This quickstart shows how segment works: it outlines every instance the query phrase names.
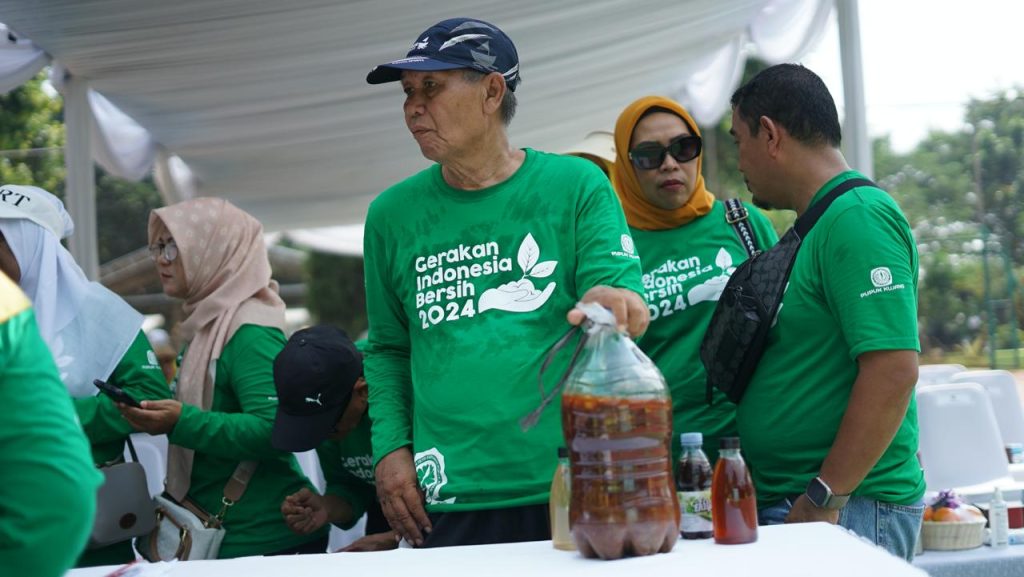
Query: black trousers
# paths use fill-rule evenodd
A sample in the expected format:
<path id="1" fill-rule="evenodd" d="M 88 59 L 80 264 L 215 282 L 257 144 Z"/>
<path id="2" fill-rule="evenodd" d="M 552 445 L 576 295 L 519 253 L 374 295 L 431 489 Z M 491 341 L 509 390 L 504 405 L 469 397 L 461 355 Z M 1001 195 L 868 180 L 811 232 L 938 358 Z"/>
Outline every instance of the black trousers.
<path id="1" fill-rule="evenodd" d="M 549 507 L 545 504 L 507 508 L 460 512 L 435 513 L 429 515 L 432 526 L 432 532 L 426 535 L 423 547 L 437 547 L 520 542 L 546 540 L 551 538 Z"/>

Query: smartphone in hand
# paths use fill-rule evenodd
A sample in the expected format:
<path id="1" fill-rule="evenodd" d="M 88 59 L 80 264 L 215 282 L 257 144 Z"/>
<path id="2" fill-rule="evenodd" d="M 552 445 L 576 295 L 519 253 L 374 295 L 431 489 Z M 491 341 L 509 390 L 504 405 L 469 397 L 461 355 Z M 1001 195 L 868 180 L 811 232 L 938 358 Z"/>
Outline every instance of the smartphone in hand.
<path id="1" fill-rule="evenodd" d="M 125 404 L 137 408 L 141 408 L 141 404 L 130 395 L 118 386 L 110 384 L 96 378 L 93 384 L 105 394 L 116 402 Z"/>

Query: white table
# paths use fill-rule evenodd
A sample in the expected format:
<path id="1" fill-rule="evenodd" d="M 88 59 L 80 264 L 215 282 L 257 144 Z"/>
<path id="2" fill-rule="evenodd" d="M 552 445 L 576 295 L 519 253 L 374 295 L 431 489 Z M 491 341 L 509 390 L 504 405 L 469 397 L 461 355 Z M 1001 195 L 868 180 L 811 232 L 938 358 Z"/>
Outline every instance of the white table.
<path id="1" fill-rule="evenodd" d="M 1003 549 L 994 550 L 987 546 L 958 551 L 934 551 L 928 550 L 915 558 L 914 565 L 928 572 L 931 577 L 1024 577 L 1024 545 L 1013 545 Z"/>
<path id="2" fill-rule="evenodd" d="M 702 575 L 720 577 L 802 577 L 864 577 L 925 577 L 925 572 L 838 527 L 821 523 L 759 527 L 759 541 L 748 545 L 715 545 L 713 540 L 679 541 L 671 553 L 609 562 L 582 558 L 578 553 L 554 550 L 548 541 L 526 543 L 428 549 L 402 549 L 378 553 L 353 553 L 275 557 L 250 557 L 228 560 L 175 563 L 163 574 L 169 577 L 221 577 L 225 576 L 264 577 L 303 577 L 351 575 L 438 577 L 519 577 L 541 575 L 601 577 L 624 577 L 646 575 Z M 71 570 L 66 577 L 101 577 L 109 573 L 114 567 Z"/>

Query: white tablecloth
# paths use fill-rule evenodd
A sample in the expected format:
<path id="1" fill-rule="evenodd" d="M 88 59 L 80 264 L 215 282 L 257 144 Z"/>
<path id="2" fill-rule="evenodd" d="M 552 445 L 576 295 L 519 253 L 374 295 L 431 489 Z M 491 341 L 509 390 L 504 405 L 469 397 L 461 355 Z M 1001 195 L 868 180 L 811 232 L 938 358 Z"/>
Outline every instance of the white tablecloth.
<path id="1" fill-rule="evenodd" d="M 925 573 L 839 527 L 816 523 L 759 527 L 759 541 L 746 545 L 715 545 L 713 540 L 679 541 L 671 553 L 609 562 L 585 559 L 577 553 L 554 550 L 549 541 L 542 542 L 428 549 L 402 549 L 378 553 L 351 553 L 278 557 L 250 557 L 228 560 L 175 563 L 163 575 L 170 577 L 215 577 L 232 576 L 255 577 L 377 576 L 454 577 L 523 577 L 541 575 L 601 577 L 676 576 L 757 577 L 846 577 L 924 577 Z M 115 568 L 108 567 L 71 570 L 67 577 L 103 577 Z"/>
<path id="2" fill-rule="evenodd" d="M 994 550 L 987 546 L 961 551 L 927 551 L 915 558 L 914 565 L 927 571 L 931 577 L 1024 577 L 1024 545 L 1013 545 L 1003 549 Z"/>

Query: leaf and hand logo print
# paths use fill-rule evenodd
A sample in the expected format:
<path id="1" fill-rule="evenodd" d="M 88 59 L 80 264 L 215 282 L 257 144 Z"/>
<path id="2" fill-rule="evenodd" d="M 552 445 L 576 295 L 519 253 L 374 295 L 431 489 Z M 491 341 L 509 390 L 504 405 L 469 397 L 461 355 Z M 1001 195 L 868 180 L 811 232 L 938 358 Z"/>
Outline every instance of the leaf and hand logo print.
<path id="1" fill-rule="evenodd" d="M 478 304 L 478 312 L 494 309 L 512 312 L 529 312 L 537 310 L 549 299 L 558 283 L 552 281 L 542 290 L 538 290 L 531 279 L 542 279 L 551 275 L 557 267 L 557 261 L 548 261 L 538 262 L 540 255 L 540 248 L 532 235 L 528 233 L 520 246 L 517 258 L 518 264 L 523 272 L 522 278 L 485 291 L 480 297 Z"/>
<path id="2" fill-rule="evenodd" d="M 715 263 L 717 267 L 721 270 L 720 274 L 690 289 L 687 295 L 687 298 L 691 306 L 704 301 L 717 302 L 719 299 L 731 275 L 735 270 L 733 259 L 729 252 L 724 248 L 720 248 L 716 256 Z"/>

